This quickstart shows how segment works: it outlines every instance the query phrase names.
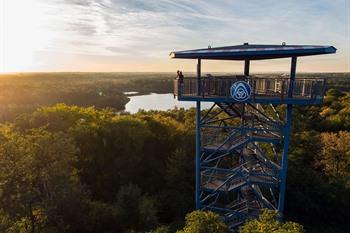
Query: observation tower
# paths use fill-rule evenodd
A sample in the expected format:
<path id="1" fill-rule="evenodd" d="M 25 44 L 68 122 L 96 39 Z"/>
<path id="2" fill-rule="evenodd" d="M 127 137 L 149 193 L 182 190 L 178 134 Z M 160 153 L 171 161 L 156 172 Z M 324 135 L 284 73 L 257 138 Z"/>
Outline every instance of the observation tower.
<path id="1" fill-rule="evenodd" d="M 290 137 L 292 109 L 294 105 L 313 105 L 322 103 L 325 89 L 325 79 L 313 78 L 302 79 L 296 78 L 296 71 L 297 57 L 336 53 L 336 48 L 331 46 L 293 45 L 259 45 L 246 43 L 242 45 L 171 52 L 170 57 L 178 59 L 197 59 L 197 77 L 186 77 L 182 80 L 175 80 L 174 87 L 174 93 L 179 101 L 196 101 L 196 189 L 195 193 L 196 209 L 213 211 L 219 213 L 231 228 L 235 228 L 248 219 L 257 217 L 263 208 L 278 210 L 281 217 L 283 213 L 285 195 L 288 160 L 288 149 Z M 254 76 L 249 73 L 251 61 L 256 60 L 277 59 L 280 58 L 291 58 L 290 74 L 286 76 Z M 210 60 L 232 60 L 244 62 L 244 71 L 241 75 L 223 76 L 201 75 L 201 63 L 203 59 Z M 201 111 L 201 102 L 213 102 L 211 109 Z"/>

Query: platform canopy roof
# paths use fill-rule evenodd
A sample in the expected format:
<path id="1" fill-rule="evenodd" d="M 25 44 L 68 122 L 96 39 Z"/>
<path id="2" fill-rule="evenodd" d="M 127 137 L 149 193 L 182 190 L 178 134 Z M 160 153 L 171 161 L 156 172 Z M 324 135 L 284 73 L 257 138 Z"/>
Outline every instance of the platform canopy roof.
<path id="1" fill-rule="evenodd" d="M 266 45 L 250 44 L 246 43 L 242 45 L 220 47 L 199 49 L 191 50 L 170 52 L 171 58 L 192 59 L 203 59 L 226 60 L 256 60 L 269 59 L 282 58 L 304 56 L 327 54 L 336 53 L 336 48 L 332 46 L 306 45 Z"/>

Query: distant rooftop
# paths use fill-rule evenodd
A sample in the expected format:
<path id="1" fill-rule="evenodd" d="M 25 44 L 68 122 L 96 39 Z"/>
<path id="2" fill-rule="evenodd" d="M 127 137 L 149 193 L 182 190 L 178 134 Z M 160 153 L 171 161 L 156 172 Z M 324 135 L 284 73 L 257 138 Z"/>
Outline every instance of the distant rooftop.
<path id="1" fill-rule="evenodd" d="M 266 45 L 250 44 L 246 43 L 242 45 L 210 48 L 212 47 L 200 49 L 181 51 L 176 51 L 170 53 L 171 58 L 192 59 L 199 59 L 230 60 L 255 60 L 270 59 L 291 57 L 306 56 L 326 54 L 336 53 L 336 48 L 332 46 L 304 45 Z"/>

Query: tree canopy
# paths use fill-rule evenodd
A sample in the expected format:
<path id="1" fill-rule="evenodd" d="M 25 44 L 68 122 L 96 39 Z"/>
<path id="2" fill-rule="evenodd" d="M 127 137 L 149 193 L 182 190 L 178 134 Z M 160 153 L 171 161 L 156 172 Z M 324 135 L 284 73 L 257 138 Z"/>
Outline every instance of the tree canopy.
<path id="1" fill-rule="evenodd" d="M 210 211 L 195 211 L 186 215 L 186 220 L 185 227 L 181 230 L 177 231 L 177 233 L 209 233 L 207 232 L 216 233 L 228 233 L 229 231 L 228 227 L 226 226 L 218 214 L 214 213 Z"/>
<path id="2" fill-rule="evenodd" d="M 227 228 L 218 216 L 210 212 L 194 212 L 184 217 L 194 209 L 194 162 L 195 146 L 194 127 L 195 111 L 180 109 L 165 111 L 141 111 L 135 114 L 116 113 L 116 108 L 86 107 L 63 104 L 57 104 L 50 106 L 37 108 L 34 112 L 27 111 L 10 122 L 0 124 L 0 232 L 11 233 L 17 232 L 44 233 L 99 233 L 147 231 L 166 232 L 196 232 L 212 231 L 225 232 Z M 290 146 L 286 196 L 285 219 L 303 224 L 307 232 L 345 232 L 349 229 L 350 189 L 349 106 L 350 94 L 343 91 L 329 89 L 327 93 L 324 105 L 307 107 L 303 106 L 294 107 L 292 140 Z M 259 219 L 248 222 L 244 229 L 257 230 L 267 222 L 283 232 L 298 232 L 300 225 L 292 223 L 277 223 L 275 214 L 268 212 Z"/>
<path id="3" fill-rule="evenodd" d="M 282 223 L 279 219 L 278 213 L 276 211 L 264 210 L 260 215 L 258 219 L 254 219 L 247 222 L 242 226 L 239 229 L 239 233 L 303 233 L 304 231 L 303 226 L 297 223 L 289 221 Z"/>

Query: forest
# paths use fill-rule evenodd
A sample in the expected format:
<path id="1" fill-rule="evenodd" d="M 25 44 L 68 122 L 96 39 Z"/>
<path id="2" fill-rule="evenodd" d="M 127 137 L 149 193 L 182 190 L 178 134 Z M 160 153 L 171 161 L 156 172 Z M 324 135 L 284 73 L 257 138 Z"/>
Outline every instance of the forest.
<path id="1" fill-rule="evenodd" d="M 151 232 L 155 233 L 228 232 L 227 227 L 215 213 L 194 211 L 194 197 L 195 109 L 176 109 L 165 111 L 141 111 L 133 115 L 122 111 L 129 98 L 123 93 L 129 91 L 167 93 L 172 92 L 172 80 L 174 75 L 169 73 L 31 73 L 0 75 L 0 107 L 0 233 L 76 233 Z M 281 232 L 344 233 L 350 231 L 350 176 L 350 73 L 333 74 L 301 74 L 300 76 L 329 77 L 323 106 L 294 107 L 292 137 L 290 146 L 285 215 L 285 223 L 277 222 L 275 213 L 264 211 L 259 219 L 248 222 L 237 231 L 242 232 Z"/>
<path id="2" fill-rule="evenodd" d="M 122 93 L 136 90 L 139 94 L 152 92 L 163 93 L 167 93 L 172 92 L 174 74 L 166 73 L 15 73 L 13 74 L 4 74 L 0 75 L 0 89 L 2 90 L 0 94 L 0 122 L 13 121 L 19 114 L 33 112 L 39 107 L 46 106 L 50 106 L 57 103 L 63 103 L 85 107 L 93 106 L 97 109 L 107 108 L 111 108 L 117 111 L 123 110 L 125 105 L 128 101 L 127 96 Z"/>

